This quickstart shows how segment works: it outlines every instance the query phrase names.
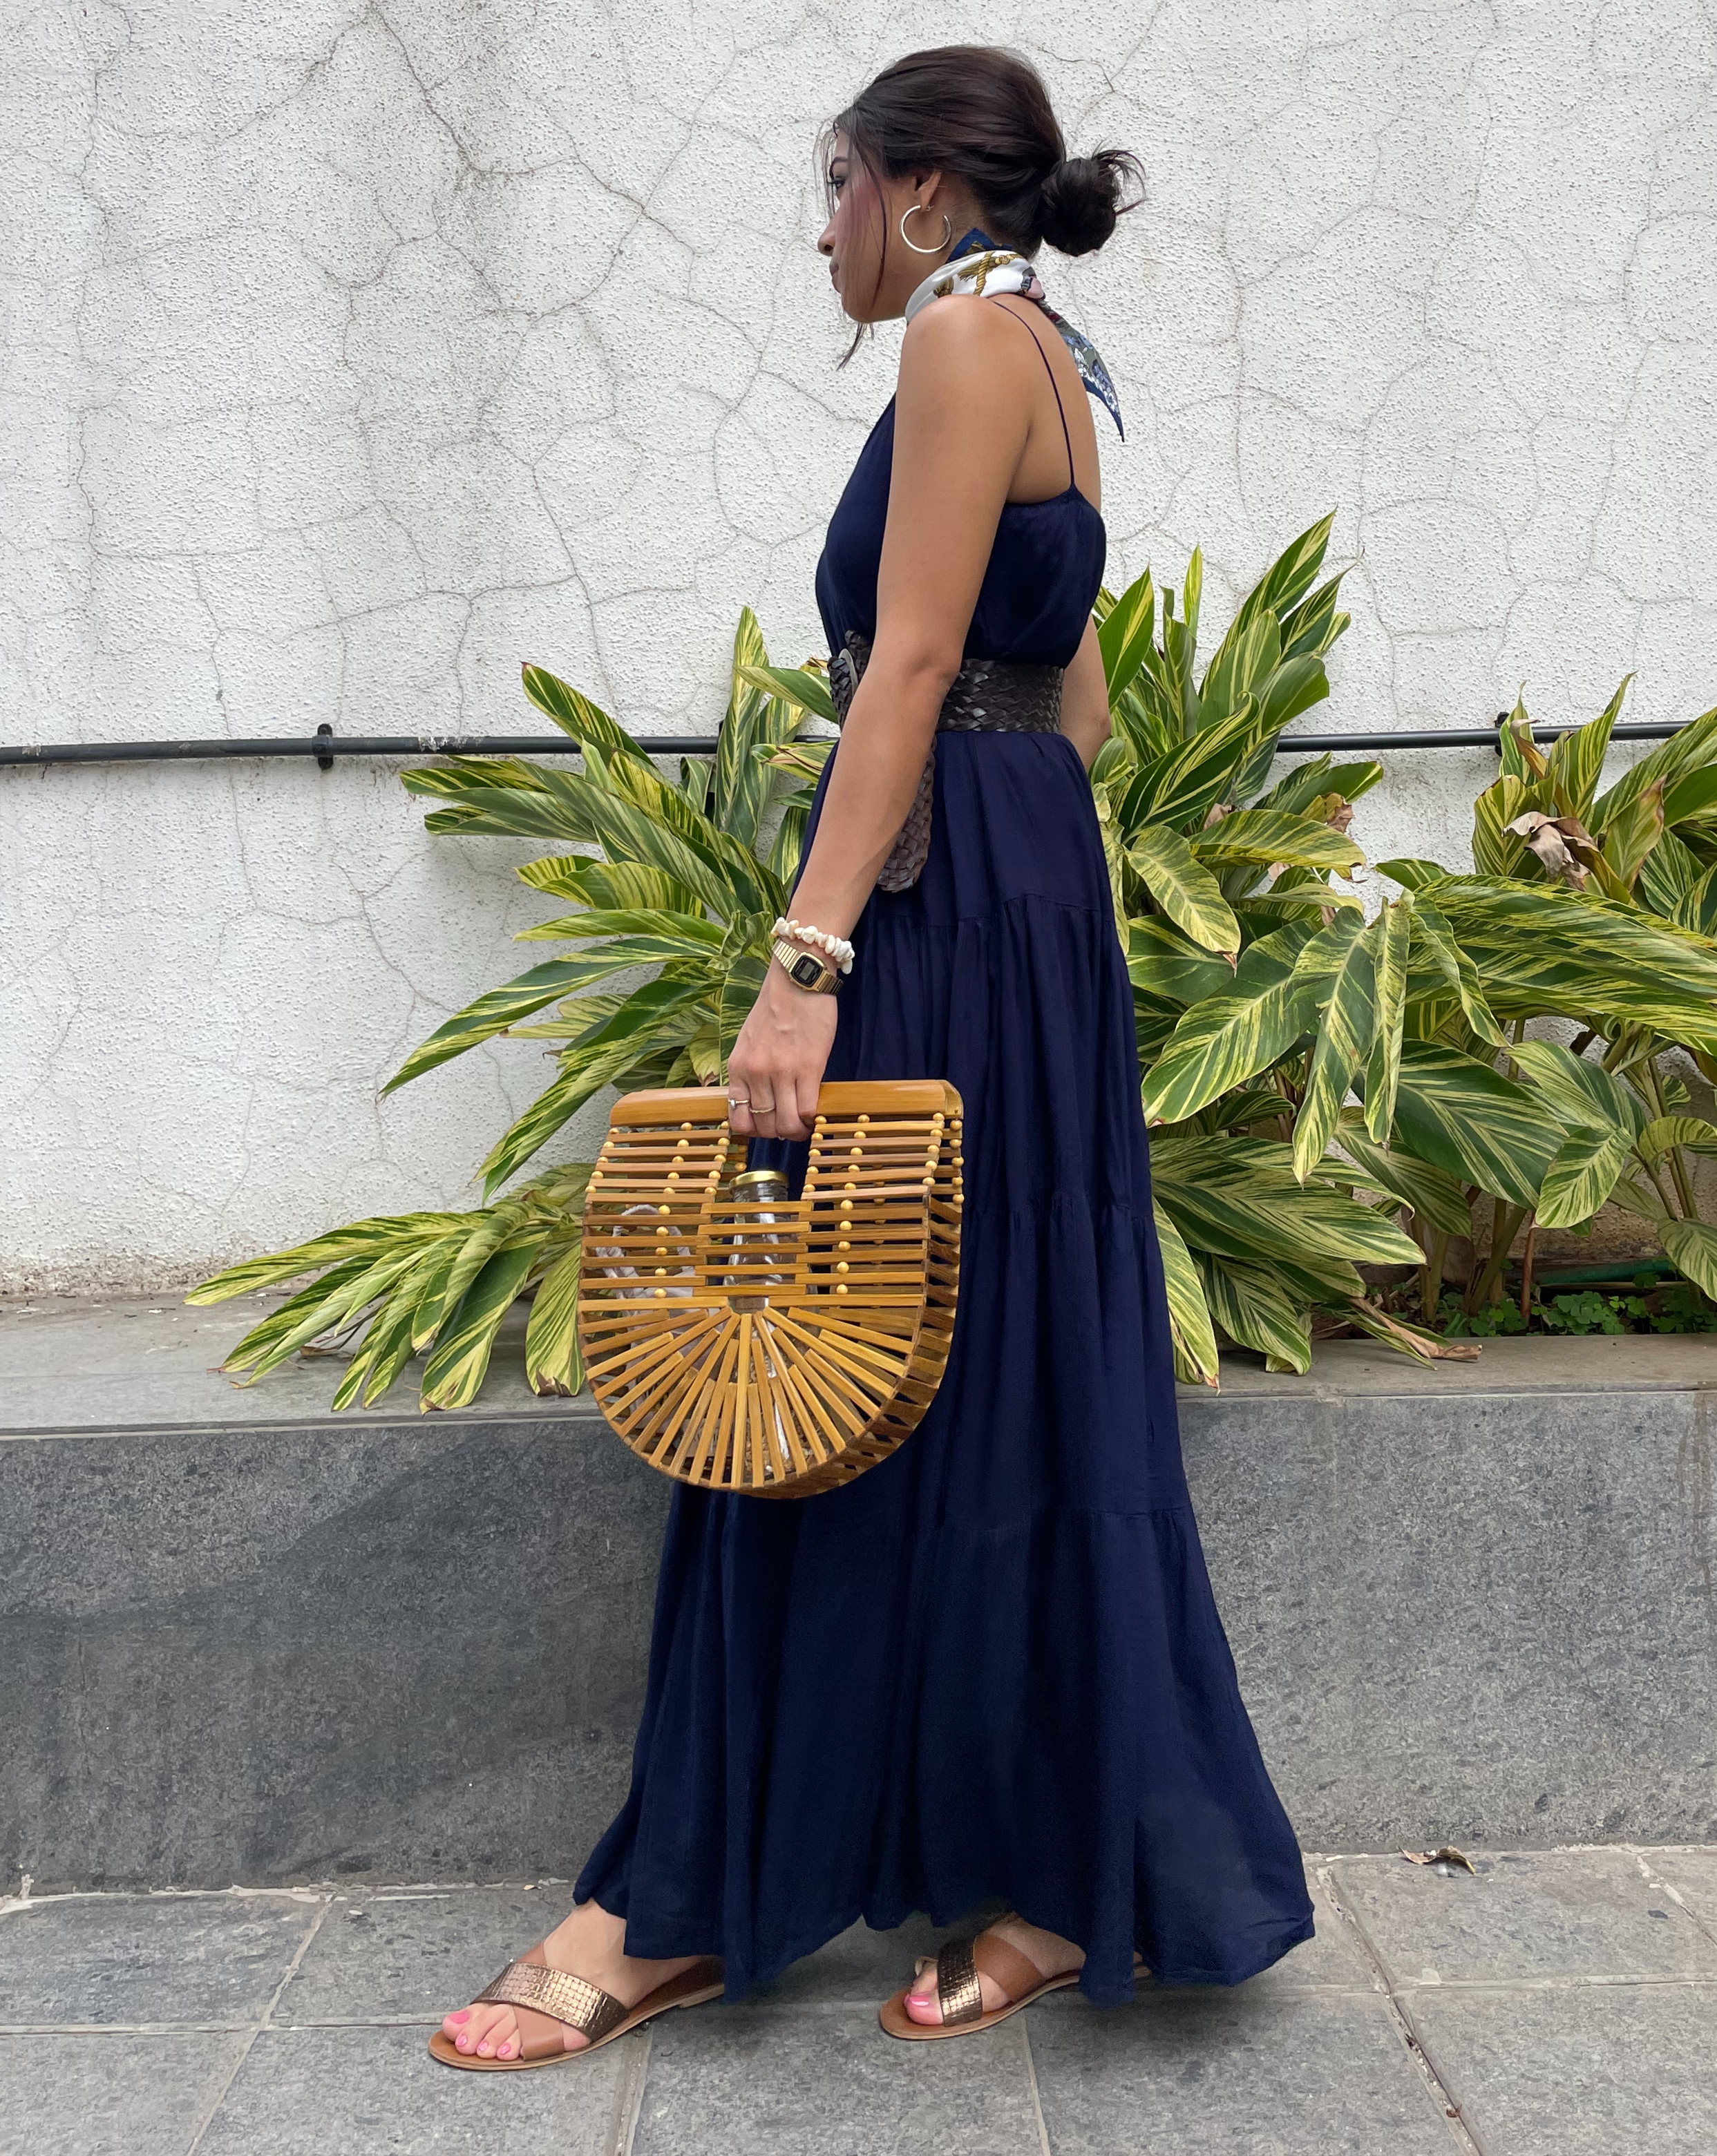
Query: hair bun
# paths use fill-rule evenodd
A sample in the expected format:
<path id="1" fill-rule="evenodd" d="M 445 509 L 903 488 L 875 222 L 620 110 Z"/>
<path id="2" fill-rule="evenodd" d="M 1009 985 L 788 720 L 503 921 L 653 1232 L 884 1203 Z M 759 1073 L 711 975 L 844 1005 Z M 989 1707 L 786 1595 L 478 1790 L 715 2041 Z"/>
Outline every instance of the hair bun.
<path id="1" fill-rule="evenodd" d="M 1123 201 L 1123 187 L 1130 177 L 1143 192 L 1143 173 L 1137 159 L 1125 151 L 1103 150 L 1089 156 L 1062 160 L 1046 174 L 1041 184 L 1036 234 L 1059 251 L 1076 257 L 1098 249 L 1111 237 L 1122 209 L 1135 206 Z"/>

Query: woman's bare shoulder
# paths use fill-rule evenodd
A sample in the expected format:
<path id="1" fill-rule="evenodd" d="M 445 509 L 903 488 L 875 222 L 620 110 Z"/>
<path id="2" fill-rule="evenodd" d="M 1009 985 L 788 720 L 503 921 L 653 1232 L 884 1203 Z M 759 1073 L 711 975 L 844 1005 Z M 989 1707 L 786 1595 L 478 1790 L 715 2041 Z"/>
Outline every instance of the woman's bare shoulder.
<path id="1" fill-rule="evenodd" d="M 901 365 L 902 374 L 909 365 L 935 367 L 1002 347 L 1005 339 L 1019 340 L 1019 332 L 1000 319 L 1009 310 L 997 301 L 988 302 L 974 295 L 951 295 L 927 302 L 907 326 L 902 346 Z"/>

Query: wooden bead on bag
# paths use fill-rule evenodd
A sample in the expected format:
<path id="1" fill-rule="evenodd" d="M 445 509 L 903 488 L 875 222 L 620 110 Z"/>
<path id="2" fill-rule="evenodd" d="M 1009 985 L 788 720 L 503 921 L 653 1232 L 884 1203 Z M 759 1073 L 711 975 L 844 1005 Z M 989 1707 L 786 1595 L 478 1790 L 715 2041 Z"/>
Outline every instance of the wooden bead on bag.
<path id="1" fill-rule="evenodd" d="M 659 1471 L 698 1486 L 763 1496 L 799 1496 L 839 1486 L 888 1455 L 910 1435 L 933 1397 L 947 1359 L 957 1304 L 961 1205 L 961 1098 L 951 1086 L 933 1081 L 828 1084 L 821 1088 L 802 1196 L 793 1201 L 744 1176 L 748 1142 L 729 1130 L 726 1096 L 710 1089 L 636 1092 L 619 1101 L 587 1194 L 578 1329 L 591 1389 L 604 1414 L 631 1449 Z"/>

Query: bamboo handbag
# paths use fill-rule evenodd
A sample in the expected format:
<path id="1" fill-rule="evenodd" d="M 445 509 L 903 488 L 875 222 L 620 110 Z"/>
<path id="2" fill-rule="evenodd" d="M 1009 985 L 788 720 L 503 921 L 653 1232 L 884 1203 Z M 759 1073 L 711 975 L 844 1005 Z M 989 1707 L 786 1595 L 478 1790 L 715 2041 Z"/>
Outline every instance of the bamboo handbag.
<path id="1" fill-rule="evenodd" d="M 942 1081 L 825 1084 L 820 1092 L 802 1195 L 789 1200 L 784 1176 L 744 1170 L 748 1141 L 729 1131 L 726 1096 L 708 1089 L 634 1092 L 618 1101 L 588 1189 L 578 1323 L 590 1386 L 604 1414 L 635 1454 L 663 1473 L 700 1487 L 762 1496 L 801 1496 L 840 1486 L 892 1452 L 910 1435 L 933 1397 L 947 1359 L 956 1309 L 962 1200 L 960 1096 Z"/>

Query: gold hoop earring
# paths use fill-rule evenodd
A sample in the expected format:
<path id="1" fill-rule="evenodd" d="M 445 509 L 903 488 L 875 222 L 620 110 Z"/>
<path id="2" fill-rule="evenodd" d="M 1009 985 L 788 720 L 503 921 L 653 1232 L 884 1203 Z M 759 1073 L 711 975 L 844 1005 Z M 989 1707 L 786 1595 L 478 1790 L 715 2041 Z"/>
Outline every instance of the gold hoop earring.
<path id="1" fill-rule="evenodd" d="M 912 203 L 902 212 L 899 223 L 900 235 L 904 244 L 911 250 L 926 255 L 939 254 L 951 239 L 951 222 L 945 212 L 943 217 L 944 229 L 940 242 L 930 246 L 922 246 L 912 241 L 906 229 L 907 220 L 912 214 L 924 208 L 926 205 Z"/>

